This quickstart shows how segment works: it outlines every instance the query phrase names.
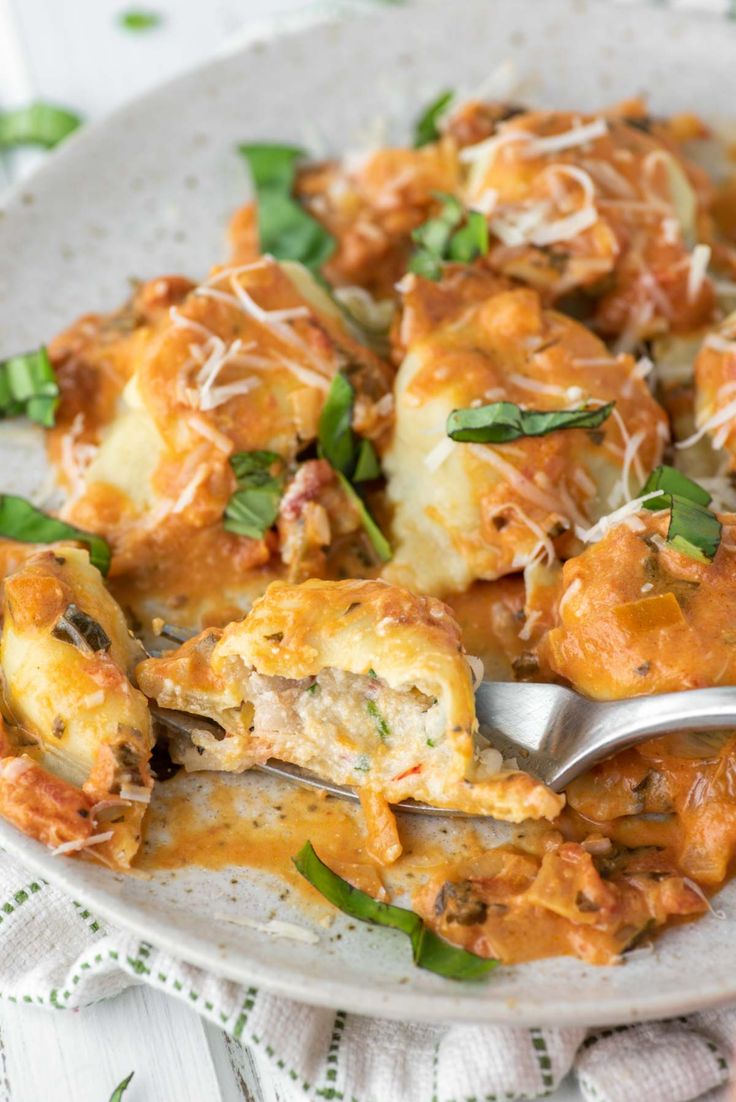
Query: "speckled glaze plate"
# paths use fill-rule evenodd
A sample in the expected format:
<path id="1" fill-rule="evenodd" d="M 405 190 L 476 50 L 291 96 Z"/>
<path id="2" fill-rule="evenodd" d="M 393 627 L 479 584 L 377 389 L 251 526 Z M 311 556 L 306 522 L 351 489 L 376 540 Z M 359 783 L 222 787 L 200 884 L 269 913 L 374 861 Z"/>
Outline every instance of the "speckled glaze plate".
<path id="1" fill-rule="evenodd" d="M 403 127 L 418 107 L 445 87 L 477 88 L 494 73 L 495 93 L 510 94 L 515 80 L 525 98 L 557 106 L 595 107 L 644 91 L 655 111 L 697 110 L 710 117 L 733 113 L 736 100 L 736 25 L 714 17 L 580 0 L 449 0 L 392 7 L 332 24 L 327 21 L 246 46 L 167 85 L 75 136 L 7 203 L 0 224 L 0 355 L 36 345 L 84 311 L 113 308 L 127 295 L 127 279 L 180 271 L 199 277 L 223 255 L 226 217 L 245 195 L 245 172 L 233 149 L 239 139 L 272 139 L 343 149 L 355 147 L 381 116 Z M 57 858 L 0 820 L 0 844 L 110 921 L 220 975 L 312 1003 L 402 1019 L 543 1024 L 600 1024 L 676 1014 L 736 999 L 736 884 L 722 891 L 716 903 L 724 915 L 670 929 L 649 953 L 635 952 L 622 967 L 594 968 L 568 958 L 498 969 L 485 984 L 460 986 L 410 967 L 405 939 L 386 931 L 350 928 L 340 915 L 329 929 L 313 924 L 319 944 L 274 939 L 262 932 L 220 921 L 226 914 L 260 920 L 278 906 L 279 917 L 310 927 L 312 918 L 278 899 L 279 885 L 271 875 L 246 869 L 210 871 L 194 866 L 144 879 L 120 876 L 89 863 Z M 26 493 L 41 476 L 15 426 L 5 425 L 0 434 L 0 489 Z M 237 787 L 244 814 L 274 797 L 274 779 L 251 774 L 218 782 Z M 170 781 L 191 788 L 191 799 L 206 798 L 207 778 Z"/>

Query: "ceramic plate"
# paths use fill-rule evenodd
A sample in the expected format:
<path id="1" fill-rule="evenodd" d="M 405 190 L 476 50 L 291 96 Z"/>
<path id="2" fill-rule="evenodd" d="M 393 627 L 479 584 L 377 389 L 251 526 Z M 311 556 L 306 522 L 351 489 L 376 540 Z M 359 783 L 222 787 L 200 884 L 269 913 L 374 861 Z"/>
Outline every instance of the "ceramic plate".
<path id="1" fill-rule="evenodd" d="M 696 110 L 708 116 L 725 116 L 736 101 L 736 25 L 713 17 L 569 0 L 449 0 L 386 9 L 335 24 L 322 24 L 248 46 L 178 79 L 75 136 L 8 203 L 0 223 L 0 355 L 39 344 L 84 311 L 114 308 L 127 294 L 129 277 L 180 271 L 199 277 L 223 255 L 226 217 L 245 195 L 245 172 L 233 149 L 238 140 L 270 139 L 343 149 L 356 146 L 382 117 L 404 127 L 418 107 L 447 86 L 471 90 L 491 78 L 497 94 L 510 94 L 509 81 L 522 85 L 523 97 L 556 106 L 593 108 L 643 91 L 649 94 L 653 111 Z M 0 820 L 0 844 L 109 920 L 206 969 L 307 1002 L 403 1019 L 544 1024 L 599 1024 L 679 1013 L 736 998 L 736 883 L 717 897 L 724 916 L 674 928 L 661 937 L 651 953 L 635 952 L 621 968 L 594 968 L 563 958 L 500 969 L 483 985 L 458 985 L 412 968 L 402 936 L 365 927 L 351 930 L 340 916 L 328 930 L 317 925 L 318 945 L 282 940 L 216 919 L 225 913 L 263 919 L 278 903 L 279 886 L 271 876 L 247 870 L 214 872 L 195 867 L 146 880 L 124 877 L 87 863 L 59 859 Z M 0 464 L 0 489 L 26 493 L 37 475 L 8 424 Z M 273 794 L 273 780 L 252 774 L 226 780 L 247 813 Z M 200 797 L 209 782 L 201 778 L 174 779 Z M 310 924 L 287 900 L 278 917 Z"/>

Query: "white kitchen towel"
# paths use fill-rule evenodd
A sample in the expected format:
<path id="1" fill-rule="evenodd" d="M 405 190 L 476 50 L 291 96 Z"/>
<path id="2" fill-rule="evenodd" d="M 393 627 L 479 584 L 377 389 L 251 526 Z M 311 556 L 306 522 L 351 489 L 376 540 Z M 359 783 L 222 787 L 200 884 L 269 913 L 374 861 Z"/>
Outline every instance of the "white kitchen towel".
<path id="1" fill-rule="evenodd" d="M 220 979 L 176 959 L 133 936 L 111 928 L 5 853 L 0 852 L 0 997 L 53 1010 L 77 1009 L 116 995 L 131 984 L 144 982 L 186 1002 L 248 1047 L 262 1079 L 275 1083 L 281 1102 L 497 1102 L 537 1098 L 551 1092 L 572 1068 L 576 1071 L 585 1102 L 687 1102 L 728 1083 L 730 1058 L 736 1039 L 736 1009 L 704 1013 L 665 1022 L 596 1031 L 587 1036 L 582 1028 L 514 1028 L 498 1026 L 439 1026 L 381 1021 L 307 1006 Z"/>

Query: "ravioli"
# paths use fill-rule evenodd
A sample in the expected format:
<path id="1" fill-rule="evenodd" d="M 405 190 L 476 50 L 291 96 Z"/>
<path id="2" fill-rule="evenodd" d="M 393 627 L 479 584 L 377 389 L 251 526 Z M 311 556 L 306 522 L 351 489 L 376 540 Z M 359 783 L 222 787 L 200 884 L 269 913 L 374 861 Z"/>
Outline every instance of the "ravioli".
<path id="1" fill-rule="evenodd" d="M 687 331 L 710 320 L 714 306 L 713 286 L 698 266 L 706 253 L 692 254 L 694 244 L 712 236 L 709 208 L 713 195 L 706 173 L 687 161 L 665 125 L 651 123 L 634 104 L 631 117 L 614 113 L 596 116 L 554 111 L 524 111 L 501 123 L 488 139 L 465 148 L 460 157 L 470 167 L 464 190 L 465 201 L 486 213 L 494 240 L 488 259 L 499 272 L 523 281 L 554 300 L 578 292 L 577 305 L 600 333 L 620 337 L 630 349 L 638 341 L 672 331 Z"/>
<path id="2" fill-rule="evenodd" d="M 129 680 L 144 651 L 129 632 L 121 611 L 104 587 L 99 571 L 90 565 L 87 551 L 59 544 L 54 549 L 37 553 L 2 583 L 3 626 L 0 653 L 3 681 L 2 711 L 5 717 L 0 754 L 0 813 L 26 832 L 61 850 L 81 850 L 114 867 L 127 868 L 139 847 L 142 823 L 153 785 L 148 763 L 153 742 L 148 702 Z"/>
<path id="3" fill-rule="evenodd" d="M 478 579 L 494 579 L 521 569 L 542 554 L 575 550 L 569 533 L 585 528 L 635 494 L 661 455 L 668 433 L 665 415 L 652 397 L 631 356 L 614 356 L 590 331 L 566 316 L 543 308 L 538 295 L 528 288 L 502 292 L 461 307 L 411 344 L 395 381 L 395 432 L 384 457 L 388 498 L 393 508 L 394 559 L 384 572 L 388 580 L 437 595 L 461 591 Z M 616 402 L 613 414 L 595 432 L 573 429 L 499 445 L 454 443 L 446 435 L 446 421 L 453 409 L 509 400 L 527 408 L 552 410 Z M 412 276 L 409 293 L 417 294 L 422 281 Z"/>
<path id="4" fill-rule="evenodd" d="M 224 622 L 246 609 L 273 576 L 303 571 L 288 531 L 281 532 L 287 547 L 280 564 L 278 540 L 238 535 L 223 531 L 223 515 L 237 484 L 229 460 L 236 452 L 269 451 L 280 457 L 287 482 L 301 478 L 292 496 L 305 501 L 304 480 L 315 498 L 313 476 L 299 476 L 300 454 L 313 443 L 327 393 L 336 371 L 346 374 L 355 390 L 354 431 L 380 446 L 390 420 L 390 370 L 350 334 L 337 307 L 303 267 L 262 258 L 242 267 L 219 269 L 150 327 L 113 419 L 106 425 L 98 448 L 91 448 L 79 493 L 66 507 L 65 515 L 80 526 L 105 534 L 115 551 L 110 580 L 116 592 L 144 623 L 157 614 L 197 627 L 203 622 Z M 360 517 L 336 483 L 312 543 L 318 551 L 351 532 L 362 549 Z M 321 472 L 321 489 L 336 478 Z M 283 528 L 296 518 L 284 514 Z M 210 581 L 215 575 L 220 583 L 214 592 Z"/>
<path id="5" fill-rule="evenodd" d="M 172 755 L 190 769 L 215 768 L 241 770 L 273 757 L 292 762 L 336 783 L 352 785 L 359 789 L 375 851 L 388 861 L 400 854 L 400 845 L 388 804 L 411 798 L 432 804 L 515 821 L 556 815 L 565 800 L 520 771 L 499 770 L 499 754 L 479 758 L 473 742 L 477 730 L 471 669 L 463 651 L 457 626 L 445 605 L 379 581 L 308 581 L 297 587 L 275 582 L 243 621 L 204 633 L 172 654 L 144 661 L 137 670 L 141 688 L 161 705 L 211 717 L 226 730 L 226 738 L 195 734 L 191 745 L 173 744 Z"/>
<path id="6" fill-rule="evenodd" d="M 559 603 L 559 626 L 548 632 L 539 649 L 556 675 L 566 678 L 576 690 L 596 699 L 610 699 L 736 683 L 736 634 L 733 627 L 733 594 L 736 583 L 736 557 L 734 553 L 734 515 L 720 515 L 724 533 L 712 563 L 698 561 L 665 544 L 669 515 L 642 511 L 614 527 L 599 542 L 564 564 L 562 590 Z"/>

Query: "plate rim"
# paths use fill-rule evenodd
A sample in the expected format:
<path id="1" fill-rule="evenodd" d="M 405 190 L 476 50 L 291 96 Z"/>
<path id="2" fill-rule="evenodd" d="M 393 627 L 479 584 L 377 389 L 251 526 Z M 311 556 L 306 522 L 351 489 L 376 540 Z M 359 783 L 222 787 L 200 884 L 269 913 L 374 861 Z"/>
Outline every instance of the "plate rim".
<path id="1" fill-rule="evenodd" d="M 229 958 L 221 957 L 214 943 L 207 943 L 126 901 L 118 902 L 110 891 L 85 883 L 75 885 L 74 860 L 60 861 L 45 847 L 0 818 L 0 846 L 67 895 L 80 900 L 104 920 L 209 973 L 245 985 L 258 985 L 268 992 L 318 1007 L 347 1010 L 358 1014 L 407 1021 L 530 1026 L 603 1026 L 655 1019 L 714 1008 L 729 1003 L 736 997 L 736 974 L 727 990 L 712 983 L 704 990 L 683 993 L 679 1000 L 651 989 L 638 996 L 635 1006 L 631 994 L 610 994 L 603 1009 L 598 1000 L 549 1004 L 542 1009 L 523 995 L 493 998 L 493 975 L 488 982 L 488 998 L 465 998 L 461 984 L 456 991 L 400 991 L 367 986 L 322 975 L 317 983 L 309 975 L 279 971 L 277 964 L 264 964 L 258 956 L 247 957 L 247 949 Z M 0 193 L 0 214 L 11 219 L 16 208 L 22 208 L 24 193 L 39 180 L 52 180 L 57 167 L 81 154 L 98 135 L 140 113 L 147 103 L 187 85 L 194 77 L 204 80 L 234 59 L 246 60 L 251 52 L 286 38 L 295 39 L 347 21 L 389 22 L 396 11 L 388 6 L 383 10 L 322 8 L 310 20 L 284 24 L 270 33 L 260 23 L 255 36 L 177 74 L 139 94 L 108 113 L 85 124 L 26 177 Z M 708 23 L 736 39 L 736 22 L 728 26 L 725 16 L 712 11 L 645 8 L 647 19 L 663 26 L 677 20 L 686 27 Z M 410 0 L 401 10 L 446 9 L 447 0 Z M 582 0 L 583 15 L 586 10 L 616 12 L 609 0 Z M 573 0 L 552 0 L 555 8 L 568 12 L 576 6 Z M 521 0 L 529 10 L 541 0 Z M 700 921 L 714 921 L 709 915 Z"/>

